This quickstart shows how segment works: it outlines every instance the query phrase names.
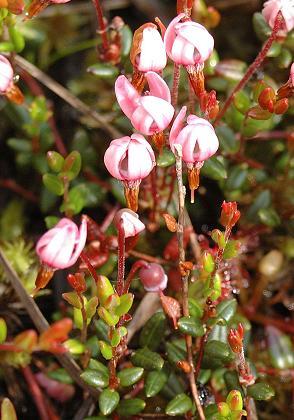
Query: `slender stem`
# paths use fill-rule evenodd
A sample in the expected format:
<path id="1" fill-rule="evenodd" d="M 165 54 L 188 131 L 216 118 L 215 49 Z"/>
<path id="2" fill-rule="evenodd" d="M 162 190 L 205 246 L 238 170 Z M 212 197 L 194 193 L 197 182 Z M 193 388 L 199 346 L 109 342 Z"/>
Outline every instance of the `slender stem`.
<path id="1" fill-rule="evenodd" d="M 18 184 L 12 179 L 0 179 L 0 187 L 8 189 L 18 194 L 25 199 L 34 203 L 38 203 L 38 198 L 30 191 L 26 189 Z"/>
<path id="2" fill-rule="evenodd" d="M 134 257 L 142 259 L 148 262 L 166 265 L 171 265 L 171 262 L 161 258 L 152 256 L 138 251 L 133 250 L 129 250 L 128 253 L 128 255 L 130 255 Z"/>
<path id="3" fill-rule="evenodd" d="M 83 251 L 82 252 L 80 255 L 80 257 L 83 262 L 86 266 L 90 274 L 96 283 L 99 282 L 99 276 L 94 268 L 91 263 L 89 259 Z"/>
<path id="4" fill-rule="evenodd" d="M 178 93 L 180 77 L 180 65 L 174 63 L 174 67 L 173 84 L 171 98 L 171 102 L 174 108 L 175 107 L 176 107 L 178 99 Z"/>
<path id="5" fill-rule="evenodd" d="M 215 127 L 220 121 L 223 116 L 231 104 L 233 100 L 236 93 L 242 89 L 243 89 L 252 76 L 261 65 L 266 57 L 268 52 L 276 38 L 279 31 L 284 21 L 283 17 L 280 10 L 276 17 L 273 29 L 271 34 L 269 38 L 264 45 L 262 49 L 254 61 L 249 67 L 246 72 L 244 76 L 238 84 L 233 90 L 232 92 L 225 102 L 223 107 L 216 118 L 214 123 Z"/>
<path id="6" fill-rule="evenodd" d="M 50 417 L 47 411 L 46 406 L 42 392 L 29 366 L 27 366 L 22 368 L 22 372 L 25 379 L 29 388 L 31 394 L 34 401 L 40 417 L 40 420 L 50 420 Z"/>
<path id="7" fill-rule="evenodd" d="M 87 336 L 87 316 L 84 301 L 83 296 L 80 294 L 78 294 L 79 299 L 81 304 L 82 324 L 81 337 L 81 342 L 84 343 L 86 342 Z"/>
<path id="8" fill-rule="evenodd" d="M 109 46 L 109 43 L 107 35 L 107 30 L 104 19 L 102 7 L 100 1 L 101 0 L 92 0 L 93 4 L 95 8 L 98 22 L 99 32 L 101 36 L 102 41 L 102 45 L 104 52 L 108 50 Z"/>
<path id="9" fill-rule="evenodd" d="M 123 222 L 121 219 L 118 225 L 118 266 L 117 283 L 116 287 L 119 297 L 123 293 L 124 287 L 125 265 L 125 235 L 123 227 Z"/>
<path id="10" fill-rule="evenodd" d="M 126 279 L 124 289 L 124 293 L 127 293 L 131 285 L 131 283 L 136 273 L 139 269 L 143 267 L 147 267 L 148 265 L 145 261 L 139 260 L 133 264 L 129 273 Z"/>
<path id="11" fill-rule="evenodd" d="M 179 251 L 179 265 L 181 269 L 181 263 L 185 262 L 184 235 L 185 213 L 185 188 L 183 184 L 182 173 L 182 149 L 180 145 L 175 145 L 176 168 L 178 191 L 178 200 L 179 210 L 177 228 L 177 232 Z M 188 362 L 191 367 L 191 371 L 187 375 L 189 379 L 190 386 L 193 397 L 200 419 L 205 420 L 205 418 L 199 397 L 194 374 L 194 368 L 192 348 L 192 338 L 189 334 L 185 336 Z M 189 316 L 188 293 L 188 284 L 189 274 L 182 274 L 182 294 L 183 316 Z"/>

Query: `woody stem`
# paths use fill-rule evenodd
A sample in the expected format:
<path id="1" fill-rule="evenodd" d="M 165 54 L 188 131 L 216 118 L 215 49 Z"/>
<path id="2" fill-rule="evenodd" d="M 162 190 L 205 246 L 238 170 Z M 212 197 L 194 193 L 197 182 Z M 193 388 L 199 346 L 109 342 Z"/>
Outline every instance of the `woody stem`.
<path id="1" fill-rule="evenodd" d="M 185 188 L 183 184 L 182 173 L 182 149 L 180 145 L 175 145 L 176 171 L 178 190 L 178 203 L 179 207 L 177 228 L 177 232 L 179 252 L 179 265 L 181 269 L 181 263 L 185 263 L 184 234 L 185 212 Z M 194 366 L 192 348 L 192 337 L 189 335 L 185 335 L 188 362 L 191 368 L 190 372 L 187 374 L 189 381 L 192 394 L 200 419 L 201 420 L 205 420 L 205 418 L 200 401 L 196 384 L 194 370 L 195 370 Z M 188 285 L 189 273 L 182 273 L 182 293 L 183 315 L 187 317 L 189 316 L 188 294 Z"/>

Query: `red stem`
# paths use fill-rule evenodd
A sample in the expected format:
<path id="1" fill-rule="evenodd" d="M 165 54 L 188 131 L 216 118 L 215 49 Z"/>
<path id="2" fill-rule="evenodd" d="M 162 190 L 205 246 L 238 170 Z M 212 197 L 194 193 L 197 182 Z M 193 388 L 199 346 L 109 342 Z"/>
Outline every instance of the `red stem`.
<path id="1" fill-rule="evenodd" d="M 93 3 L 96 11 L 98 24 L 99 30 L 100 35 L 101 33 L 102 45 L 104 52 L 108 50 L 109 46 L 109 43 L 107 35 L 107 31 L 104 19 L 102 7 L 100 3 L 100 0 L 92 0 Z"/>
<path id="2" fill-rule="evenodd" d="M 120 221 L 117 227 L 118 231 L 118 266 L 117 283 L 116 287 L 119 297 L 123 293 L 124 287 L 125 265 L 125 233 L 123 227 L 123 220 L 120 220 Z"/>
<path id="3" fill-rule="evenodd" d="M 88 270 L 95 282 L 98 283 L 100 279 L 99 280 L 99 276 L 94 268 L 91 263 L 89 259 L 83 251 L 80 255 L 80 258 L 87 267 Z"/>
<path id="4" fill-rule="evenodd" d="M 18 194 L 27 200 L 32 202 L 34 203 L 38 203 L 38 198 L 30 191 L 19 185 L 12 179 L 0 179 L 0 187 L 2 187 L 10 190 Z"/>
<path id="5" fill-rule="evenodd" d="M 276 17 L 273 29 L 271 34 L 256 58 L 252 64 L 250 65 L 241 81 L 238 84 L 233 90 L 232 92 L 225 102 L 224 106 L 220 111 L 214 122 L 214 126 L 218 125 L 221 119 L 224 115 L 231 104 L 234 98 L 235 94 L 239 91 L 244 88 L 244 87 L 252 76 L 261 65 L 266 57 L 266 56 L 274 41 L 276 40 L 278 32 L 282 25 L 284 20 L 282 15 L 280 11 L 279 11 Z"/>
<path id="6" fill-rule="evenodd" d="M 289 333 L 294 334 L 294 324 L 291 322 L 287 322 L 280 318 L 271 318 L 265 315 L 261 314 L 254 314 L 247 310 L 243 308 L 243 310 L 247 318 L 252 321 L 260 324 L 267 325 L 275 326 L 276 327 L 282 331 Z"/>
<path id="7" fill-rule="evenodd" d="M 22 368 L 22 372 L 27 383 L 32 396 L 39 414 L 40 418 L 40 420 L 50 420 L 50 417 L 47 411 L 46 406 L 42 392 L 29 366 L 27 366 Z"/>
<path id="8" fill-rule="evenodd" d="M 141 260 L 138 260 L 133 264 L 129 273 L 126 279 L 124 290 L 124 293 L 127 293 L 131 285 L 131 283 L 136 273 L 139 269 L 143 267 L 147 268 L 148 266 L 148 265 L 145 261 Z"/>
<path id="9" fill-rule="evenodd" d="M 174 108 L 175 107 L 176 107 L 178 99 L 178 93 L 180 77 L 180 65 L 174 63 L 174 67 L 173 84 L 171 98 L 171 102 Z"/>

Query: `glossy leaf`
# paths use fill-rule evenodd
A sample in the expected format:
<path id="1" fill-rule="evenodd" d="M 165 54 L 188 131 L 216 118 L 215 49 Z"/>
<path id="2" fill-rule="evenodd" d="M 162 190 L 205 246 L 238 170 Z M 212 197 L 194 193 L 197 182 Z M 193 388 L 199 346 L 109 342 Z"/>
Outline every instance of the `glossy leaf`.
<path id="1" fill-rule="evenodd" d="M 108 386 L 109 382 L 109 376 L 103 373 L 96 370 L 88 369 L 87 369 L 81 374 L 81 378 L 88 384 L 96 388 L 104 388 Z"/>
<path id="2" fill-rule="evenodd" d="M 91 66 L 86 70 L 90 73 L 100 78 L 101 79 L 112 79 L 116 78 L 119 74 L 119 71 L 117 67 L 109 63 L 97 63 Z"/>
<path id="3" fill-rule="evenodd" d="M 227 172 L 223 162 L 223 159 L 219 157 L 214 157 L 214 156 L 209 159 L 205 161 L 204 165 L 201 170 L 201 174 L 202 174 L 209 178 L 216 180 L 221 180 L 227 178 Z"/>
<path id="4" fill-rule="evenodd" d="M 183 334 L 187 334 L 192 336 L 193 337 L 199 337 L 204 335 L 205 331 L 201 321 L 197 318 L 191 317 L 183 317 L 179 319 L 178 324 L 179 329 Z"/>
<path id="5" fill-rule="evenodd" d="M 168 167 L 174 164 L 175 162 L 175 157 L 171 150 L 164 148 L 157 158 L 157 166 L 165 168 L 166 167 Z"/>
<path id="6" fill-rule="evenodd" d="M 88 368 L 92 370 L 95 370 L 105 375 L 109 375 L 108 367 L 106 365 L 99 361 L 94 359 L 90 359 L 89 363 Z"/>
<path id="7" fill-rule="evenodd" d="M 55 172 L 57 173 L 61 171 L 64 163 L 64 159 L 62 155 L 57 152 L 53 151 L 48 151 L 47 154 L 47 161 L 50 169 Z"/>
<path id="8" fill-rule="evenodd" d="M 163 371 L 159 371 L 152 371 L 148 373 L 145 382 L 145 388 L 144 386 L 146 398 L 149 398 L 154 396 L 158 394 L 167 382 L 168 378 L 167 374 Z"/>
<path id="9" fill-rule="evenodd" d="M 77 151 L 72 151 L 66 158 L 64 162 L 63 169 L 64 174 L 67 178 L 68 180 L 72 180 L 77 177 L 81 169 L 82 162 L 80 153 Z"/>
<path id="10" fill-rule="evenodd" d="M 121 296 L 120 297 L 120 303 L 116 309 L 115 308 L 115 313 L 117 316 L 121 316 L 128 313 L 133 304 L 134 296 L 132 293 L 128 293 Z"/>
<path id="11" fill-rule="evenodd" d="M 190 410 L 192 409 L 192 399 L 185 394 L 183 393 L 178 395 L 167 404 L 165 411 L 166 414 L 170 416 L 177 416 L 182 415 L 186 413 Z"/>
<path id="12" fill-rule="evenodd" d="M 274 389 L 268 384 L 264 383 L 261 382 L 247 387 L 247 394 L 253 398 L 253 399 L 258 400 L 258 401 L 263 400 L 267 401 L 274 397 L 275 393 Z"/>
<path id="13" fill-rule="evenodd" d="M 120 381 L 120 385 L 125 387 L 133 385 L 141 379 L 144 373 L 144 369 L 139 367 L 135 367 L 133 368 L 128 368 L 124 369 L 117 374 L 118 377 Z"/>
<path id="14" fill-rule="evenodd" d="M 162 369 L 164 362 L 162 358 L 159 354 L 152 351 L 151 351 L 146 347 L 147 348 L 140 349 L 133 353 L 131 357 L 131 359 L 132 363 L 136 366 L 142 367 L 147 370 L 158 370 Z"/>
<path id="15" fill-rule="evenodd" d="M 200 305 L 196 299 L 190 297 L 188 300 L 189 308 L 189 312 L 192 317 L 197 318 L 202 318 L 203 314 L 203 309 L 201 305 Z"/>
<path id="16" fill-rule="evenodd" d="M 72 378 L 67 371 L 63 368 L 59 368 L 52 371 L 47 372 L 47 376 L 50 378 L 62 383 L 68 384 L 72 384 L 74 383 Z"/>
<path id="17" fill-rule="evenodd" d="M 129 399 L 121 400 L 117 410 L 119 415 L 129 418 L 129 416 L 135 415 L 139 413 L 144 410 L 146 404 L 144 400 L 137 398 L 133 398 L 135 399 Z"/>
<path id="18" fill-rule="evenodd" d="M 99 276 L 99 280 L 96 284 L 96 289 L 99 302 L 102 306 L 104 303 L 108 298 L 110 296 L 115 293 L 112 285 L 108 278 L 104 276 L 100 275 L 102 276 Z"/>
<path id="19" fill-rule="evenodd" d="M 185 360 L 187 356 L 186 355 L 186 346 L 184 338 L 179 340 L 175 340 L 166 342 L 166 347 L 168 360 L 172 363 L 177 365 L 177 362 L 181 360 Z"/>
<path id="20" fill-rule="evenodd" d="M 140 346 L 144 347 L 148 347 L 149 349 L 154 351 L 158 349 L 160 343 L 164 336 L 165 329 L 167 324 L 165 315 L 161 310 L 152 316 L 147 322 L 144 326 L 141 332 L 139 340 Z"/>
<path id="21" fill-rule="evenodd" d="M 106 360 L 110 360 L 112 357 L 112 349 L 110 345 L 103 341 L 99 341 L 99 344 L 101 352 L 103 356 Z"/>
<path id="22" fill-rule="evenodd" d="M 7 326 L 5 320 L 2 318 L 0 318 L 0 344 L 6 341 L 7 333 Z"/>
<path id="23" fill-rule="evenodd" d="M 77 293 L 78 292 L 72 291 L 74 292 L 67 292 L 62 294 L 62 296 L 69 304 L 78 309 L 81 309 L 82 305 Z"/>
<path id="24" fill-rule="evenodd" d="M 273 228 L 279 225 L 280 225 L 281 221 L 279 216 L 275 209 L 271 208 L 266 208 L 264 209 L 260 209 L 258 212 L 258 216 L 261 222 L 266 225 Z"/>
<path id="25" fill-rule="evenodd" d="M 119 319 L 120 318 L 116 315 L 112 314 L 103 307 L 99 307 L 98 310 L 98 314 L 103 320 L 106 324 L 110 326 L 114 326 L 118 323 Z"/>
<path id="26" fill-rule="evenodd" d="M 236 299 L 232 298 L 232 299 L 225 300 L 219 303 L 216 308 L 216 315 L 218 319 L 223 319 L 228 323 L 232 319 L 236 312 L 237 308 L 237 303 Z"/>
<path id="27" fill-rule="evenodd" d="M 99 408 L 102 414 L 106 416 L 110 415 L 116 408 L 119 402 L 120 398 L 120 397 L 119 393 L 114 390 L 108 388 L 103 390 L 99 396 L 99 401 L 98 399 L 99 404 Z"/>

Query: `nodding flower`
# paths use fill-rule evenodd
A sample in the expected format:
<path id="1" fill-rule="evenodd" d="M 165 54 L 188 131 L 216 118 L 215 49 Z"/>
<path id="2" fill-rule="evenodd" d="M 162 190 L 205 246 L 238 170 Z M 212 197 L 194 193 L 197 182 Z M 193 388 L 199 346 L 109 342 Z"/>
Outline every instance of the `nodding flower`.
<path id="1" fill-rule="evenodd" d="M 2 55 L 0 55 L 0 94 L 5 96 L 12 102 L 17 104 L 21 104 L 24 99 L 23 95 L 19 89 L 14 83 L 13 77 L 14 75 L 13 69 L 8 59 Z"/>
<path id="2" fill-rule="evenodd" d="M 38 241 L 36 247 L 36 251 L 43 265 L 45 265 L 53 269 L 64 269 L 70 267 L 75 264 L 81 253 L 85 245 L 87 236 L 87 226 L 86 219 L 83 218 L 79 229 L 74 222 L 67 218 L 62 218 L 57 224 L 56 226 L 46 232 Z"/>
<path id="3" fill-rule="evenodd" d="M 105 153 L 104 158 L 104 162 L 107 169 L 113 177 L 123 182 L 125 187 L 125 194 L 128 207 L 134 211 L 136 211 L 138 206 L 138 197 L 139 187 L 141 180 L 149 175 L 156 163 L 154 153 L 150 145 L 141 134 L 133 134 L 131 137 L 127 136 L 112 141 Z"/>
<path id="4" fill-rule="evenodd" d="M 138 28 L 134 33 L 132 46 L 130 54 L 130 58 L 134 68 L 144 73 L 150 71 L 158 72 L 164 69 L 167 63 L 166 51 L 164 45 L 163 40 L 158 30 L 156 25 L 152 23 L 146 23 Z"/>
<path id="5" fill-rule="evenodd" d="M 190 20 L 180 21 L 185 17 L 185 13 L 181 13 L 172 20 L 168 26 L 165 33 L 164 40 L 166 51 L 169 57 L 177 64 L 188 66 L 202 65 L 208 59 L 212 52 L 214 47 L 214 39 L 204 26 Z"/>
<path id="6" fill-rule="evenodd" d="M 163 131 L 170 123 L 174 114 L 174 109 L 170 102 L 171 102 L 171 96 L 169 88 L 163 79 L 156 73 L 151 71 L 144 74 L 149 86 L 149 91 L 142 95 L 141 96 L 138 92 L 125 76 L 122 75 L 117 78 L 115 85 L 115 91 L 118 102 L 123 112 L 130 120 L 135 129 L 146 135 L 152 135 Z"/>
<path id="7" fill-rule="evenodd" d="M 114 219 L 114 224 L 116 225 L 121 222 L 122 222 L 122 230 L 123 228 L 125 238 L 131 237 L 135 236 L 141 232 L 145 229 L 145 225 L 140 221 L 138 214 L 129 209 L 122 209 L 117 212 L 117 213 Z"/>
<path id="8" fill-rule="evenodd" d="M 265 19 L 269 26 L 273 29 L 277 15 L 280 11 L 284 21 L 282 25 L 282 29 L 290 32 L 294 27 L 294 0 L 269 0 L 264 3 L 262 13 Z"/>
<path id="9" fill-rule="evenodd" d="M 206 120 L 190 114 L 187 119 L 187 125 L 184 126 L 184 122 L 186 114 L 187 107 L 183 107 L 176 118 L 171 128 L 169 141 L 172 152 L 175 152 L 175 146 L 180 144 L 182 151 L 182 159 L 187 164 L 189 185 L 191 192 L 191 202 L 194 203 L 194 191 L 199 187 L 199 180 L 200 170 L 203 165 L 203 162 L 215 154 L 219 146 L 219 142 L 212 125 Z"/>

